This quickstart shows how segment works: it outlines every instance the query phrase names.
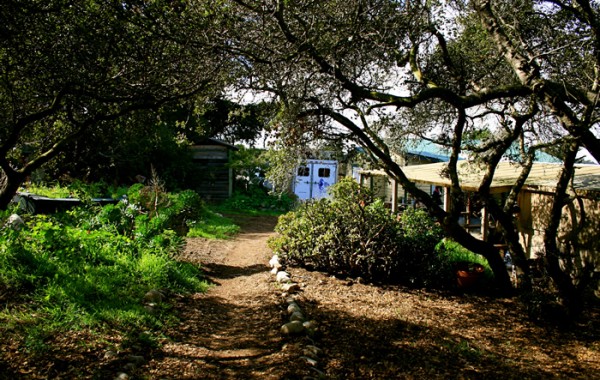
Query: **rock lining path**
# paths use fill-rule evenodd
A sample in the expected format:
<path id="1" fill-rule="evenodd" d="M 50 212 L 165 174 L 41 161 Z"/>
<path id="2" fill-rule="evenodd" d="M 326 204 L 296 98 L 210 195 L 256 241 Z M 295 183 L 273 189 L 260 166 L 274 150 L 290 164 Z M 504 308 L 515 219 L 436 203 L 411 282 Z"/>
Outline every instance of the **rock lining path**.
<path id="1" fill-rule="evenodd" d="M 175 307 L 179 310 L 180 324 L 167 334 L 171 339 L 162 346 L 149 362 L 149 375 L 153 378 L 203 379 L 270 379 L 301 378 L 309 372 L 299 358 L 302 354 L 294 351 L 295 345 L 290 345 L 280 332 L 283 305 L 281 295 L 273 281 L 268 262 L 272 254 L 267 245 L 267 239 L 273 234 L 276 218 L 246 217 L 241 220 L 242 231 L 235 239 L 228 241 L 216 241 L 201 239 L 189 239 L 182 259 L 201 265 L 207 276 L 214 285 L 208 292 L 174 300 Z"/>

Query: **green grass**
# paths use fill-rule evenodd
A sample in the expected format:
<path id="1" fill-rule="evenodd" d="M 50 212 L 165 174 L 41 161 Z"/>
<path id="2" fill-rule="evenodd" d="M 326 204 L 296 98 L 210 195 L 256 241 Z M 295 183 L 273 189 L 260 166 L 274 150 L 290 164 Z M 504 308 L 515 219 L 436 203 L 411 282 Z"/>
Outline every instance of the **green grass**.
<path id="1" fill-rule="evenodd" d="M 235 191 L 232 197 L 217 205 L 213 209 L 219 212 L 227 214 L 233 214 L 240 213 L 244 215 L 249 215 L 256 216 L 261 215 L 278 216 L 291 210 L 296 206 L 296 201 L 295 197 L 285 194 L 271 194 L 266 192 L 266 190 L 256 187 L 252 187 L 246 191 Z"/>
<path id="2" fill-rule="evenodd" d="M 240 231 L 240 227 L 230 219 L 214 211 L 208 210 L 203 214 L 202 219 L 188 224 L 189 228 L 188 237 L 199 237 L 211 239 L 228 239 L 233 237 Z"/>
<path id="3" fill-rule="evenodd" d="M 26 227 L 18 234 L 13 231 L 3 231 L 3 244 L 0 250 L 0 281 L 10 291 L 24 295 L 32 312 L 39 315 L 38 324 L 51 325 L 59 329 L 110 324 L 138 325 L 141 320 L 143 325 L 156 323 L 143 308 L 142 299 L 145 293 L 152 289 L 168 289 L 178 292 L 202 292 L 209 286 L 202 279 L 201 271 L 190 264 L 175 261 L 170 255 L 170 247 L 150 245 L 106 230 L 89 231 L 70 226 L 65 226 L 48 216 L 38 216 L 29 220 Z M 8 316 L 5 312 L 0 318 L 6 322 Z M 12 318 L 20 319 L 16 313 Z M 165 244 L 176 244 L 169 241 Z"/>
<path id="4" fill-rule="evenodd" d="M 487 280 L 491 280 L 493 277 L 493 272 L 490 267 L 488 261 L 482 256 L 472 252 L 453 240 L 445 238 L 436 247 L 439 259 L 443 262 L 445 267 L 450 268 L 456 263 L 463 262 L 468 262 L 480 264 L 484 267 L 484 276 Z"/>
<path id="5" fill-rule="evenodd" d="M 29 193 L 38 195 L 50 198 L 66 198 L 72 195 L 72 190 L 66 187 L 59 184 L 49 185 L 43 185 L 29 184 L 26 188 L 21 189 Z"/>
<path id="6" fill-rule="evenodd" d="M 0 292 L 9 300 L 0 312 L 1 334 L 15 336 L 24 344 L 22 348 L 35 354 L 42 354 L 47 349 L 46 338 L 70 330 L 86 329 L 94 331 L 120 331 L 124 334 L 131 331 L 159 331 L 166 324 L 175 319 L 167 304 L 158 306 L 152 313 L 144 307 L 143 297 L 149 290 L 160 289 L 172 293 L 204 292 L 209 286 L 198 267 L 175 259 L 175 255 L 182 247 L 183 239 L 170 229 L 167 221 L 162 228 L 137 234 L 135 213 L 144 213 L 138 208 L 124 204 L 117 207 L 113 205 L 106 206 L 110 212 L 81 208 L 53 215 L 23 215 L 26 224 L 18 231 L 8 228 L 0 229 Z M 224 228 L 225 223 L 217 218 L 204 219 L 205 230 L 232 231 L 234 227 Z M 0 211 L 0 224 L 10 213 Z"/>
<path id="7" fill-rule="evenodd" d="M 109 198 L 118 199 L 127 193 L 127 187 L 117 187 L 102 182 L 89 184 L 78 181 L 66 185 L 58 183 L 50 184 L 37 184 L 29 183 L 19 190 L 20 191 L 51 198 L 65 198 L 72 197 L 84 199 L 93 198 Z"/>

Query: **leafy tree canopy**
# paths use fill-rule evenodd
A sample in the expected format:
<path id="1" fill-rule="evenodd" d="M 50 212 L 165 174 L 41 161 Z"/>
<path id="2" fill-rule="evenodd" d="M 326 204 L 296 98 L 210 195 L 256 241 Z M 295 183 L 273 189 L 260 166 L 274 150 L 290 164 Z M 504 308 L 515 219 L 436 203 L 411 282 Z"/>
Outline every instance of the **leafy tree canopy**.
<path id="1" fill-rule="evenodd" d="M 220 89 L 234 71 L 235 62 L 215 53 L 210 34 L 212 20 L 207 16 L 194 19 L 194 33 L 188 26 L 186 1 L 129 1 L 99 0 L 74 2 L 68 0 L 28 1 L 6 0 L 0 10 L 0 84 L 0 166 L 3 182 L 0 194 L 0 204 L 5 206 L 23 180 L 34 170 L 61 154 L 71 142 L 92 134 L 99 135 L 115 126 L 114 121 L 139 110 L 155 108 L 166 102 L 200 93 L 212 93 Z"/>
<path id="2" fill-rule="evenodd" d="M 332 0 L 326 1 L 302 0 L 231 0 L 214 3 L 213 10 L 226 30 L 220 37 L 232 56 L 242 60 L 247 71 L 239 87 L 271 92 L 284 108 L 279 121 L 279 135 L 288 142 L 303 141 L 304 137 L 342 136 L 359 142 L 386 171 L 431 210 L 448 234 L 470 249 L 486 256 L 503 288 L 511 287 L 498 253 L 490 244 L 468 235 L 458 224 L 462 192 L 456 168 L 459 153 L 469 151 L 486 169 L 478 194 L 502 228 L 506 239 L 526 280 L 525 256 L 512 219 L 512 210 L 532 164 L 536 150 L 559 146 L 565 165 L 553 205 L 557 224 L 566 198 L 567 185 L 579 146 L 585 147 L 596 159 L 600 159 L 600 141 L 598 137 L 598 79 L 600 59 L 600 4 L 586 0 L 481 0 L 463 1 Z M 452 183 L 453 209 L 443 211 L 429 195 L 412 184 L 391 157 L 390 148 L 408 136 L 416 135 L 447 146 L 452 154 L 446 172 Z M 490 194 L 491 181 L 497 164 L 513 146 L 519 146 L 520 178 L 500 206 Z M 550 227 L 546 234 L 548 265 L 557 273 L 560 251 Z M 558 275 L 554 278 L 562 289 L 572 289 L 568 277 Z"/>

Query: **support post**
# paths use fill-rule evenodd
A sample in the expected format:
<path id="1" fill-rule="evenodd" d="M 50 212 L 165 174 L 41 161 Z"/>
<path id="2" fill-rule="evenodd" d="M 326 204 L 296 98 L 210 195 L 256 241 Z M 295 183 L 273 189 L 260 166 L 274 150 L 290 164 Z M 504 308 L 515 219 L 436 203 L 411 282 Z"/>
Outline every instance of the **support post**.
<path id="1" fill-rule="evenodd" d="M 392 203 L 391 207 L 392 213 L 396 213 L 398 210 L 398 182 L 394 179 L 392 179 L 392 197 L 391 201 Z"/>

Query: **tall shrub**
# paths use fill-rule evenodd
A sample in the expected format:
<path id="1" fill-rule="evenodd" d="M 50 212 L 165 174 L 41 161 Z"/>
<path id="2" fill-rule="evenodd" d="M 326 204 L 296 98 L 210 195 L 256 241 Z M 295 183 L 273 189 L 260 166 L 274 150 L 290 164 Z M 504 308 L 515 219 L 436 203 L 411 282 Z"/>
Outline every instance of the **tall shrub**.
<path id="1" fill-rule="evenodd" d="M 277 236 L 270 240 L 270 245 L 287 263 L 350 276 L 359 276 L 374 281 L 397 282 L 419 285 L 425 282 L 420 280 L 426 277 L 428 268 L 432 267 L 429 261 L 434 260 L 434 247 L 442 237 L 440 228 L 422 210 L 408 210 L 399 218 L 391 213 L 385 206 L 381 200 L 375 199 L 372 193 L 351 179 L 345 179 L 330 188 L 332 198 L 307 202 L 299 207 L 297 211 L 289 213 L 281 217 L 276 228 Z"/>

